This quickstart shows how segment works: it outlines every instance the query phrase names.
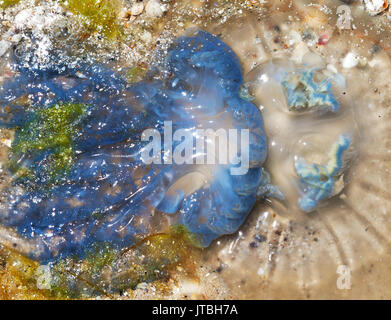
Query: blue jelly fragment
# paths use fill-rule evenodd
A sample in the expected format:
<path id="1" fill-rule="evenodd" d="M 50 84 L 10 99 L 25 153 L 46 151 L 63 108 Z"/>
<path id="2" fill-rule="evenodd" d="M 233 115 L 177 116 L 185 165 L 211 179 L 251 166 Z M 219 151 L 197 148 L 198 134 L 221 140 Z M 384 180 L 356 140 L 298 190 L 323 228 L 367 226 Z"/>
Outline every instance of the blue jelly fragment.
<path id="1" fill-rule="evenodd" d="M 333 112 L 338 112 L 339 108 L 339 105 L 331 90 L 332 84 L 327 78 L 319 82 L 315 81 L 314 76 L 314 70 L 300 70 L 300 69 L 292 73 L 288 73 L 282 83 L 286 91 L 286 94 L 290 111 L 312 111 L 317 110 Z"/>
<path id="2" fill-rule="evenodd" d="M 299 156 L 295 160 L 295 169 L 299 179 L 302 195 L 298 201 L 298 204 L 301 210 L 308 212 L 315 210 L 322 201 L 329 199 L 336 194 L 336 182 L 342 175 L 345 163 L 344 158 L 346 152 L 351 144 L 351 139 L 345 135 L 341 135 L 333 145 L 328 155 L 328 160 L 327 165 L 311 164 Z"/>

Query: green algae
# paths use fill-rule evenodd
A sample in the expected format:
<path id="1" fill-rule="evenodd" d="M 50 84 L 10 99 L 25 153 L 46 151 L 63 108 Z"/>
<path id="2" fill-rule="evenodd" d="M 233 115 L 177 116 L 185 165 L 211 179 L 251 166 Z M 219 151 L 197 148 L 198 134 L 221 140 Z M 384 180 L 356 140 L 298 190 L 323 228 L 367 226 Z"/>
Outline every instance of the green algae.
<path id="1" fill-rule="evenodd" d="M 98 273 L 102 271 L 105 267 L 110 265 L 117 259 L 119 254 L 119 250 L 112 248 L 109 244 L 95 244 L 92 249 L 86 256 L 85 262 L 90 273 Z"/>
<path id="2" fill-rule="evenodd" d="M 117 294 L 123 292 L 131 292 L 141 283 L 152 283 L 161 290 L 166 290 L 166 285 L 172 274 L 179 266 L 186 271 L 188 275 L 192 275 L 194 271 L 193 255 L 194 251 L 194 238 L 183 225 L 172 226 L 168 233 L 155 234 L 145 238 L 134 246 L 122 251 L 112 247 L 109 243 L 95 244 L 88 253 L 85 258 L 81 260 L 76 257 L 69 257 L 43 267 L 49 269 L 47 277 L 48 288 L 38 288 L 39 278 L 43 276 L 40 270 L 41 265 L 37 262 L 27 258 L 12 250 L 0 250 L 0 281 L 2 285 L 0 289 L 0 299 L 87 299 L 102 296 L 113 298 Z"/>
<path id="3" fill-rule="evenodd" d="M 38 157 L 43 154 L 48 154 L 45 158 L 43 169 L 39 174 L 47 177 L 47 183 L 52 184 L 57 183 L 72 166 L 74 158 L 75 152 L 72 141 L 79 128 L 87 107 L 81 104 L 64 103 L 66 104 L 57 104 L 48 108 L 41 108 L 31 111 L 28 119 L 23 127 L 17 129 L 11 151 L 9 166 L 11 170 L 17 177 L 26 179 L 30 182 L 34 182 L 35 176 L 34 168 L 20 160 L 27 156 L 31 158 Z"/>
<path id="4" fill-rule="evenodd" d="M 121 258 L 116 264 L 114 269 L 122 270 L 116 274 L 112 279 L 112 285 L 114 285 L 120 290 L 135 289 L 141 283 L 149 283 L 156 282 L 163 283 L 170 279 L 171 274 L 175 271 L 178 266 L 181 266 L 191 274 L 192 260 L 192 256 L 194 249 L 194 240 L 184 226 L 176 226 L 171 228 L 169 233 L 158 234 L 147 237 L 135 246 L 121 254 Z"/>
<path id="5" fill-rule="evenodd" d="M 31 260 L 14 251 L 3 248 L 0 247 L 0 258 L 1 262 L 0 269 L 0 300 L 19 299 L 27 299 L 31 300 L 35 299 L 50 299 L 52 298 L 49 290 L 38 289 L 37 284 L 37 270 L 39 266 L 39 263 Z"/>
<path id="6" fill-rule="evenodd" d="M 72 13 L 77 14 L 85 18 L 84 24 L 89 32 L 93 33 L 97 32 L 109 38 L 112 38 L 120 35 L 121 29 L 118 20 L 119 9 L 121 8 L 121 2 L 118 0 L 68 0 L 68 8 Z"/>
<path id="7" fill-rule="evenodd" d="M 0 0 L 0 8 L 6 8 L 16 5 L 21 1 L 19 0 Z"/>
<path id="8" fill-rule="evenodd" d="M 190 274 L 193 272 L 192 254 L 194 249 L 195 239 L 183 226 L 178 225 L 171 228 L 168 233 L 155 234 L 145 238 L 135 245 L 124 250 L 113 248 L 109 243 L 95 244 L 83 260 L 79 260 L 75 257 L 61 260 L 53 266 L 54 281 L 51 289 L 52 295 L 57 298 L 61 298 L 65 296 L 69 298 L 91 297 L 99 294 L 110 297 L 114 294 L 131 290 L 135 290 L 140 283 L 154 283 L 158 285 L 164 285 L 179 265 Z"/>
<path id="9" fill-rule="evenodd" d="M 129 69 L 126 75 L 126 80 L 127 78 L 128 83 L 134 83 L 142 80 L 144 77 L 146 73 L 146 69 L 145 69 L 141 67 L 137 66 Z"/>
<path id="10" fill-rule="evenodd" d="M 201 248 L 203 247 L 198 237 L 193 233 L 188 230 L 185 225 L 179 224 L 174 225 L 170 226 L 170 233 L 175 236 L 181 238 L 185 241 L 185 243 L 190 245 L 196 248 Z"/>

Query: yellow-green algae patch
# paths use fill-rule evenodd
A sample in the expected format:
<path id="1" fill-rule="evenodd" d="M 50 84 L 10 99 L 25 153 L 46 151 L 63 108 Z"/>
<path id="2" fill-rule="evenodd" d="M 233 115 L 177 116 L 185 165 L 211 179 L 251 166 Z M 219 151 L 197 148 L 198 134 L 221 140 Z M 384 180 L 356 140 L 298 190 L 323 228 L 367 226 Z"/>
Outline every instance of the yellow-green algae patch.
<path id="1" fill-rule="evenodd" d="M 190 234 L 184 226 L 176 226 L 171 228 L 169 233 L 164 233 L 151 236 L 144 239 L 138 244 L 130 249 L 122 252 L 121 257 L 115 267 L 122 272 L 114 272 L 112 280 L 112 284 L 121 290 L 134 289 L 141 283 L 148 283 L 160 280 L 165 281 L 169 280 L 172 273 L 179 265 L 190 274 L 194 273 L 192 259 L 192 255 L 194 251 L 195 237 Z"/>
<path id="2" fill-rule="evenodd" d="M 19 0 L 0 0 L 0 8 L 7 8 L 15 5 L 19 3 L 21 1 Z"/>
<path id="3" fill-rule="evenodd" d="M 140 81 L 144 78 L 147 71 L 147 69 L 139 66 L 135 66 L 135 67 L 130 68 L 127 73 L 126 76 L 128 83 L 132 83 Z"/>
<path id="4" fill-rule="evenodd" d="M 124 250 L 116 250 L 108 244 L 97 244 L 82 261 L 72 258 L 65 259 L 54 265 L 53 269 L 57 277 L 52 291 L 57 297 L 66 296 L 71 298 L 90 297 L 97 295 L 103 295 L 111 297 L 116 294 L 134 290 L 141 283 L 154 283 L 162 289 L 179 265 L 189 275 L 194 274 L 194 267 L 192 256 L 195 249 L 192 237 L 183 227 L 171 228 L 170 232 L 152 235 L 145 238 L 135 245 Z"/>
<path id="5" fill-rule="evenodd" d="M 44 171 L 39 173 L 46 175 L 49 183 L 56 183 L 72 166 L 75 152 L 72 141 L 80 126 L 87 107 L 86 105 L 69 103 L 60 103 L 48 108 L 40 108 L 31 112 L 28 119 L 23 127 L 17 129 L 11 151 L 9 167 L 16 176 L 26 178 L 34 181 L 35 175 L 34 168 L 29 167 L 29 165 L 19 161 L 27 155 L 30 157 L 35 157 L 48 152 L 50 153 L 44 166 L 40 169 Z"/>
<path id="6" fill-rule="evenodd" d="M 50 290 L 42 290 L 37 288 L 37 281 L 36 274 L 39 263 L 31 260 L 15 252 L 0 247 L 0 299 L 4 300 L 7 299 L 50 299 Z"/>
<path id="7" fill-rule="evenodd" d="M 122 4 L 121 0 L 67 0 L 68 8 L 72 13 L 80 15 L 84 18 L 84 23 L 90 33 L 98 32 L 110 38 L 120 35 L 120 26 L 118 17 Z"/>
<path id="8" fill-rule="evenodd" d="M 148 236 L 135 245 L 124 250 L 113 249 L 109 244 L 96 244 L 89 252 L 85 258 L 81 260 L 74 257 L 63 259 L 48 266 L 49 270 L 47 279 L 49 286 L 43 289 L 38 288 L 39 278 L 43 274 L 38 272 L 40 267 L 39 263 L 31 260 L 11 250 L 4 248 L 0 251 L 0 299 L 86 299 L 101 296 L 113 298 L 127 291 L 131 297 L 133 291 L 140 283 L 153 283 L 155 287 L 162 291 L 168 290 L 168 282 L 179 267 L 190 277 L 194 277 L 195 271 L 193 256 L 198 250 L 193 247 L 197 244 L 195 238 L 182 226 L 173 226 L 169 232 Z"/>

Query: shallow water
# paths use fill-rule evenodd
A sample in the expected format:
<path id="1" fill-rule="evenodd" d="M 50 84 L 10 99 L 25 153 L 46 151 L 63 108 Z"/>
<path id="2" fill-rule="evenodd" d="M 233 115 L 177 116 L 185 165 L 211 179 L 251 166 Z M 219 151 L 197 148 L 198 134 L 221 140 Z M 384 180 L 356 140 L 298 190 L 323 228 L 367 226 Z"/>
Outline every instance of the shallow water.
<path id="1" fill-rule="evenodd" d="M 167 23 L 175 26 L 175 21 L 187 21 L 180 15 L 190 9 L 204 13 L 204 17 L 198 20 L 193 18 L 184 23 L 182 28 L 197 25 L 218 36 L 233 49 L 241 61 L 245 79 L 254 98 L 253 103 L 261 109 L 264 120 L 269 152 L 266 164 L 273 184 L 277 185 L 285 196 L 285 201 L 270 198 L 259 202 L 236 234 L 221 238 L 194 257 L 195 269 L 191 278 L 178 272 L 179 285 L 169 284 L 168 291 L 148 294 L 141 288 L 131 293 L 140 298 L 156 297 L 259 298 L 389 298 L 391 285 L 389 266 L 391 261 L 389 235 L 391 231 L 389 193 L 390 176 L 389 165 L 389 94 L 388 75 L 391 68 L 389 53 L 389 24 L 385 14 L 371 18 L 357 1 L 351 8 L 355 29 L 339 30 L 337 26 L 337 8 L 344 3 L 337 1 L 323 1 L 313 6 L 309 1 L 271 2 L 248 10 L 242 9 L 250 6 L 247 1 L 235 1 L 230 11 L 223 11 L 227 18 L 215 22 L 213 7 L 225 8 L 223 4 L 188 2 L 175 3 L 178 9 L 166 15 Z M 299 114 L 289 113 L 282 88 L 255 81 L 265 75 L 272 79 L 277 65 L 291 65 L 285 68 L 307 67 L 320 69 L 323 77 L 333 78 L 333 93 L 341 108 L 337 114 L 318 112 Z M 297 201 L 301 194 L 293 164 L 295 155 L 316 163 L 324 163 L 328 151 L 341 133 L 348 133 L 353 142 L 335 196 L 323 202 L 315 211 L 306 213 L 298 208 Z M 344 57 L 352 51 L 359 61 L 353 68 L 344 67 Z M 9 232 L 2 232 L 2 244 L 8 244 L 20 240 Z M 339 282 L 345 271 L 350 275 L 350 286 L 345 287 Z M 130 62 L 123 56 L 119 66 Z"/>
<path id="2" fill-rule="evenodd" d="M 388 235 L 390 224 L 388 217 L 389 197 L 387 192 L 389 181 L 387 111 L 388 102 L 385 75 L 378 72 L 391 62 L 385 52 L 372 54 L 373 39 L 357 39 L 349 33 L 334 31 L 328 45 L 313 45 L 310 50 L 317 53 L 309 60 L 316 66 L 333 70 L 332 65 L 346 78 L 346 88 L 336 94 L 344 111 L 337 117 L 326 117 L 315 119 L 292 119 L 276 109 L 275 105 L 281 105 L 280 92 L 274 92 L 273 88 L 260 90 L 259 95 L 255 94 L 256 101 L 262 105 L 266 131 L 271 144 L 267 165 L 278 184 L 293 195 L 297 192 L 290 184 L 292 175 L 291 154 L 303 152 L 309 146 L 316 151 L 324 151 L 341 131 L 355 132 L 355 148 L 351 165 L 344 180 L 345 187 L 340 194 L 314 212 L 308 214 L 298 211 L 295 205 L 297 195 L 288 200 L 288 206 L 274 202 L 258 205 L 239 234 L 214 246 L 219 255 L 215 265 L 225 265 L 227 270 L 221 273 L 238 297 L 259 298 L 388 298 L 390 280 L 387 275 L 390 261 Z M 307 49 L 302 50 L 300 41 L 289 50 L 284 50 L 284 44 L 268 41 L 265 30 L 285 43 L 289 43 L 294 31 L 300 32 L 304 29 L 300 21 L 289 23 L 289 27 L 279 24 L 285 14 L 281 13 L 269 17 L 259 24 L 243 24 L 241 34 L 250 34 L 254 37 L 259 36 L 263 46 L 277 53 L 270 55 L 282 58 L 289 57 L 297 63 L 308 62 Z M 380 60 L 383 67 L 364 66 L 351 69 L 342 68 L 343 58 L 351 50 L 356 50 L 375 65 Z M 338 289 L 338 281 L 345 270 L 351 270 L 351 282 L 348 290 Z M 261 66 L 255 69 L 268 69 L 268 54 L 265 58 L 259 57 Z M 330 33 L 331 24 L 320 25 L 321 33 Z M 275 31 L 274 25 L 279 25 L 282 35 Z M 316 14 L 314 18 L 321 19 L 328 15 Z M 246 52 L 245 44 L 236 51 Z M 267 49 L 257 48 L 257 52 L 265 53 Z M 235 47 L 235 40 L 231 39 L 230 44 Z M 383 33 L 377 37 L 382 42 Z M 298 52 L 302 53 L 302 60 L 298 56 Z M 307 145 L 301 150 L 304 141 Z M 253 77 L 251 70 L 248 77 Z"/>

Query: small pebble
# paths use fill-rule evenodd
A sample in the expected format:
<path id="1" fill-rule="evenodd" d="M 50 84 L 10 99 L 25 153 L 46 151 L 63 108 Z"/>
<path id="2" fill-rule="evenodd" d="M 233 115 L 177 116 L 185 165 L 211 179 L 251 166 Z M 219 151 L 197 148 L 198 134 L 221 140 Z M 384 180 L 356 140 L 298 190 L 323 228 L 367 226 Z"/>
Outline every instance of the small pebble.
<path id="1" fill-rule="evenodd" d="M 143 12 L 144 8 L 144 6 L 143 2 L 137 2 L 139 3 L 135 3 L 132 7 L 131 9 L 131 13 L 133 16 L 137 16 L 139 15 Z"/>
<path id="2" fill-rule="evenodd" d="M 1 57 L 7 52 L 11 45 L 10 42 L 3 40 L 1 40 L 0 43 L 0 57 Z"/>
<path id="3" fill-rule="evenodd" d="M 366 11 L 371 15 L 376 15 L 382 12 L 388 8 L 389 4 L 388 5 L 388 0 L 364 0 Z"/>
<path id="4" fill-rule="evenodd" d="M 146 15 L 152 18 L 161 17 L 163 14 L 163 8 L 161 4 L 158 0 L 149 0 L 147 4 L 145 9 L 146 11 Z"/>
<path id="5" fill-rule="evenodd" d="M 142 282 L 138 284 L 136 288 L 137 289 L 146 290 L 148 288 L 148 284 L 144 282 Z"/>
<path id="6" fill-rule="evenodd" d="M 348 69 L 353 68 L 357 65 L 359 61 L 359 57 L 354 53 L 352 52 L 350 52 L 343 58 L 342 63 L 343 68 L 347 68 Z"/>
<path id="7" fill-rule="evenodd" d="M 266 241 L 266 237 L 265 237 L 262 235 L 255 235 L 254 238 L 256 240 L 259 242 L 263 242 Z"/>
<path id="8" fill-rule="evenodd" d="M 2 144 L 3 144 L 9 148 L 11 148 L 12 144 L 12 140 L 11 139 L 7 139 L 3 138 L 0 140 Z"/>
<path id="9" fill-rule="evenodd" d="M 258 244 L 254 241 L 250 243 L 249 246 L 251 248 L 257 248 L 258 246 Z"/>
<path id="10" fill-rule="evenodd" d="M 11 41 L 14 43 L 19 43 L 22 39 L 23 38 L 22 34 L 16 34 L 12 36 Z"/>

